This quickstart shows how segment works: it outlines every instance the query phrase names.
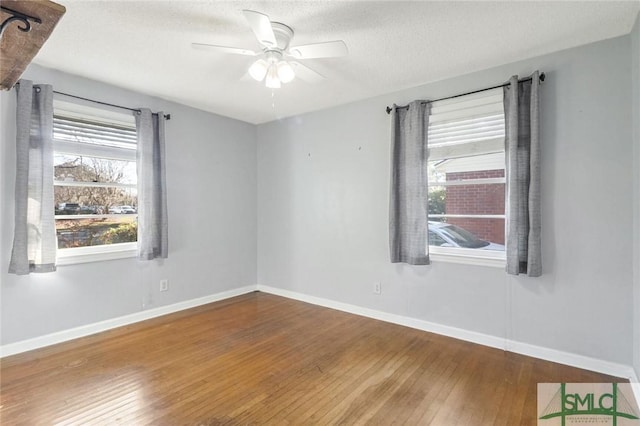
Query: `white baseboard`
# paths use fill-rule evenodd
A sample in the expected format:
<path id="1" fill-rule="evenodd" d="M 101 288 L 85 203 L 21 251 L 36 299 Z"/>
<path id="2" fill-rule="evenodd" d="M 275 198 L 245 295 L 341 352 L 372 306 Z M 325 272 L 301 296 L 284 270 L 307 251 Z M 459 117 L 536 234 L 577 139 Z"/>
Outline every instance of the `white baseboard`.
<path id="1" fill-rule="evenodd" d="M 131 314 L 50 334 L 5 345 L 0 346 L 0 357 L 4 357 L 48 346 L 101 332 L 142 321 L 225 299 L 256 291 L 256 286 L 247 286 L 240 288 L 226 291 L 206 296 Z"/>
<path id="2" fill-rule="evenodd" d="M 256 286 L 259 291 L 338 310 L 395 324 L 401 325 L 446 336 L 452 337 L 471 342 L 495 348 L 504 349 L 504 339 L 480 333 L 453 327 L 425 321 L 413 318 L 384 312 L 358 306 L 335 301 L 277 288 L 261 285 Z"/>
<path id="3" fill-rule="evenodd" d="M 94 334 L 149 319 L 237 296 L 258 290 L 263 292 L 375 319 L 487 346 L 605 374 L 630 379 L 640 406 L 640 383 L 633 367 L 575 354 L 510 340 L 476 332 L 376 310 L 308 295 L 288 290 L 262 285 L 256 286 L 248 286 L 140 312 L 30 339 L 0 346 L 0 358 Z"/>
<path id="4" fill-rule="evenodd" d="M 295 292 L 288 290 L 262 285 L 258 285 L 257 290 L 264 292 L 338 310 L 383 321 L 405 326 L 487 346 L 566 365 L 614 376 L 628 379 L 633 383 L 638 383 L 638 379 L 633 368 L 629 366 L 538 346 L 501 338 L 494 336 L 398 315 L 383 312 Z"/>
<path id="5" fill-rule="evenodd" d="M 626 365 L 598 359 L 576 354 L 510 340 L 506 349 L 512 352 L 566 365 L 626 379 L 633 383 L 635 377 L 635 372 L 633 367 Z"/>

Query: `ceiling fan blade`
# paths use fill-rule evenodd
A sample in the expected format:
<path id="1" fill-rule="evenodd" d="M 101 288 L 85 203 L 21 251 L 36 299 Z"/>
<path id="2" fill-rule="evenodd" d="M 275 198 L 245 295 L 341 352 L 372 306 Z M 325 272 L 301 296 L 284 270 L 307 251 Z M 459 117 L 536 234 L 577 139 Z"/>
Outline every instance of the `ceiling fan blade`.
<path id="1" fill-rule="evenodd" d="M 328 42 L 311 44 L 291 47 L 289 49 L 289 54 L 294 57 L 299 59 L 322 58 L 346 56 L 348 53 L 347 45 L 341 40 Z"/>
<path id="2" fill-rule="evenodd" d="M 259 42 L 266 47 L 273 47 L 277 45 L 277 43 L 271 22 L 268 16 L 258 12 L 249 10 L 243 10 L 244 15 L 251 27 Z"/>
<path id="3" fill-rule="evenodd" d="M 197 43 L 192 43 L 192 48 L 200 50 L 212 51 L 221 53 L 236 54 L 250 56 L 256 56 L 256 52 L 246 49 L 232 47 L 213 45 L 209 44 Z"/>
<path id="4" fill-rule="evenodd" d="M 293 69 L 297 78 L 301 78 L 300 79 L 310 83 L 317 83 L 325 79 L 325 77 L 308 67 L 298 62 L 292 61 L 289 63 Z"/>

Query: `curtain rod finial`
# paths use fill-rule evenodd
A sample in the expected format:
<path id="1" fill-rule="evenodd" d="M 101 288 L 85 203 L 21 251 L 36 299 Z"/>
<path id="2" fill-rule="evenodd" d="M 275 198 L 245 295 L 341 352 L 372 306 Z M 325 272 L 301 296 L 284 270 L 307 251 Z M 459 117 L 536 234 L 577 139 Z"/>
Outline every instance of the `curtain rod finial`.
<path id="1" fill-rule="evenodd" d="M 391 114 L 390 113 L 392 110 L 392 108 L 388 106 L 387 105 L 386 110 L 387 114 Z"/>

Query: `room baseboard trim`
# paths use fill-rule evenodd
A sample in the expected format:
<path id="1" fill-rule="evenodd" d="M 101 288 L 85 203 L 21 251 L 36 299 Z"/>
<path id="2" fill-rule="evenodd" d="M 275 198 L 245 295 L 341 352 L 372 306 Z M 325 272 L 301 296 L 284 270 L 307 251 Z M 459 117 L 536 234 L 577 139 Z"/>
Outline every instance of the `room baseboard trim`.
<path id="1" fill-rule="evenodd" d="M 504 349 L 504 339 L 497 338 L 489 335 L 416 319 L 409 317 L 393 314 L 371 309 L 308 295 L 287 290 L 263 285 L 258 285 L 258 291 L 280 296 L 321 306 L 346 312 L 370 318 L 408 327 L 451 337 L 500 349 Z"/>
<path id="2" fill-rule="evenodd" d="M 557 350 L 501 338 L 485 334 L 408 317 L 380 311 L 278 288 L 262 285 L 247 286 L 173 304 L 139 312 L 38 337 L 0 346 L 0 357 L 5 357 L 87 336 L 123 326 L 238 296 L 258 290 L 263 292 L 358 315 L 462 340 L 549 361 L 610 375 L 629 379 L 633 386 L 635 395 L 640 405 L 640 383 L 639 376 L 633 367 Z"/>
<path id="3" fill-rule="evenodd" d="M 123 316 L 86 325 L 25 340 L 0 346 L 0 358 L 64 342 L 98 333 L 112 329 L 184 310 L 234 297 L 256 291 L 256 286 L 252 285 L 219 293 L 155 308 Z"/>
<path id="4" fill-rule="evenodd" d="M 399 315 L 387 313 L 371 309 L 308 295 L 288 290 L 258 284 L 257 289 L 263 292 L 342 311 L 433 333 L 512 352 L 570 366 L 600 373 L 629 379 L 633 383 L 638 383 L 638 378 L 633 367 L 562 351 L 501 338 L 489 335 Z"/>
<path id="5" fill-rule="evenodd" d="M 537 358 L 566 365 L 610 375 L 627 379 L 633 383 L 636 376 L 633 368 L 624 364 L 620 364 L 576 354 L 511 340 L 509 340 L 505 349 L 512 352 Z"/>

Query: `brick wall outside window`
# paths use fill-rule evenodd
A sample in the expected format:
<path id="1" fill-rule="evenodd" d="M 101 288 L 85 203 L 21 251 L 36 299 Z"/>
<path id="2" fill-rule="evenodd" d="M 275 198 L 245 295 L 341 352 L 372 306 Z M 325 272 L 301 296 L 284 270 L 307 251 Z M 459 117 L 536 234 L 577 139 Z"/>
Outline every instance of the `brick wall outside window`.
<path id="1" fill-rule="evenodd" d="M 446 214 L 505 214 L 505 184 L 485 184 L 483 185 L 463 185 L 446 187 Z M 496 243 L 503 244 L 505 239 L 504 232 L 505 223 L 504 219 L 447 218 L 447 222 L 461 227 L 471 232 L 481 239 Z M 497 178 L 504 176 L 504 169 L 494 170 L 446 173 L 446 181 L 452 181 L 466 179 Z"/>

